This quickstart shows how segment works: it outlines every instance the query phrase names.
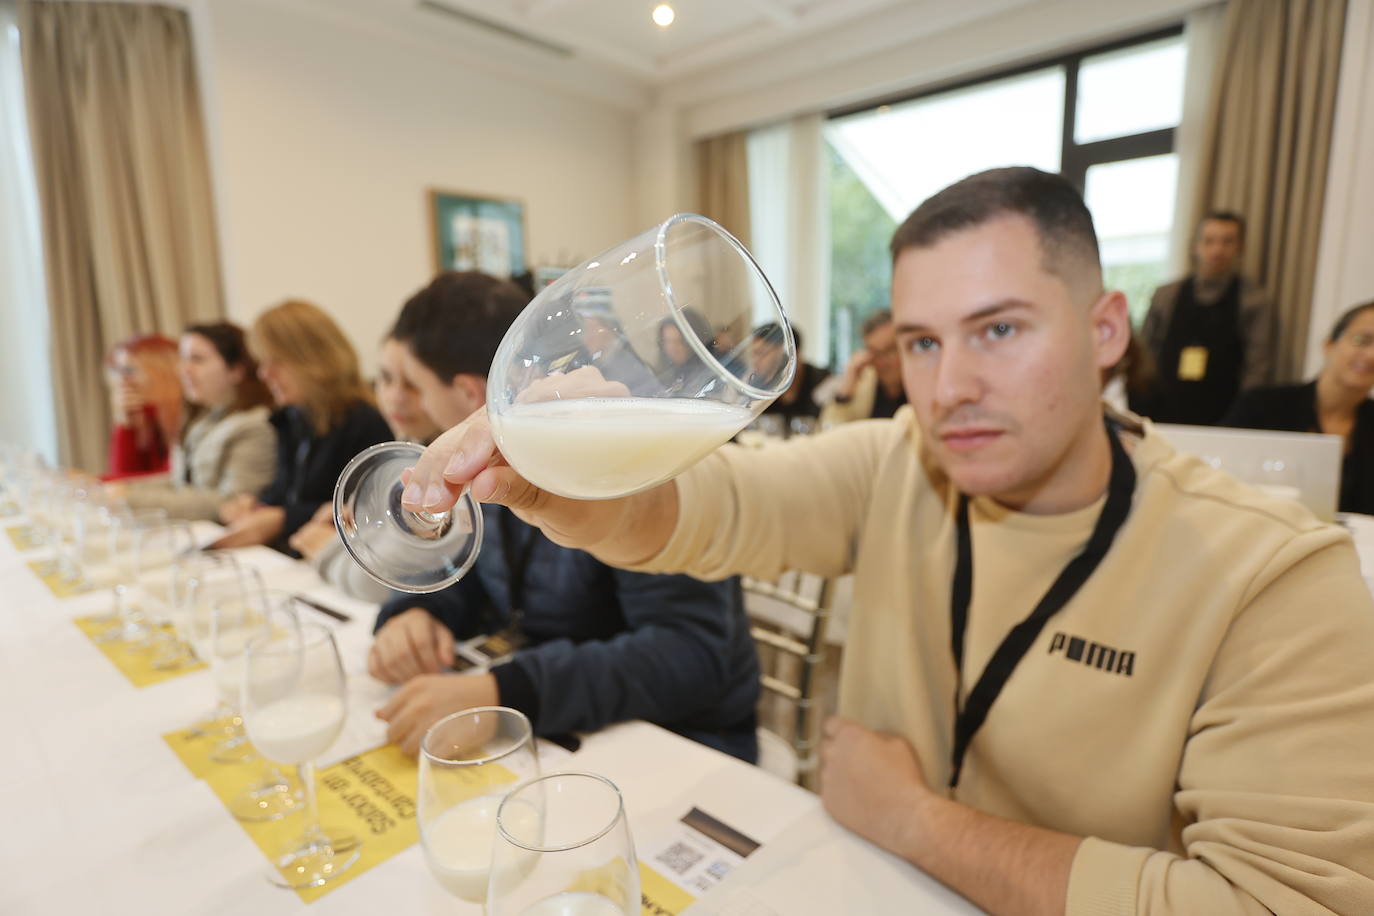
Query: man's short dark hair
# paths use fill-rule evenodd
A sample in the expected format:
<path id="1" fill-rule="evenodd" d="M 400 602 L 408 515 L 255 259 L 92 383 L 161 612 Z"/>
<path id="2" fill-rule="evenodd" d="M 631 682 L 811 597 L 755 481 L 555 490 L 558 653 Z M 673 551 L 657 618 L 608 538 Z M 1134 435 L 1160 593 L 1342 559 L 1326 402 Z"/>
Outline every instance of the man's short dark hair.
<path id="1" fill-rule="evenodd" d="M 892 323 L 893 319 L 892 312 L 888 309 L 884 309 L 871 315 L 862 323 L 861 327 L 860 338 L 865 338 L 872 333 Z"/>
<path id="2" fill-rule="evenodd" d="M 443 272 L 405 303 L 389 337 L 408 347 L 415 357 L 447 385 L 459 374 L 487 376 L 498 347 L 507 330 L 529 301 L 529 297 L 513 283 L 478 272 Z"/>
<path id="3" fill-rule="evenodd" d="M 1066 260 L 1078 261 L 1095 272 L 1100 285 L 1100 254 L 1092 218 L 1078 190 L 1065 177 L 1024 166 L 992 169 L 971 175 L 941 190 L 920 204 L 895 231 L 889 247 L 894 260 L 907 248 L 930 248 L 952 234 L 983 225 L 1002 216 L 1019 215 L 1031 220 L 1039 237 L 1046 269 L 1068 281 L 1063 265 Z"/>
<path id="4" fill-rule="evenodd" d="M 1199 222 L 1199 230 L 1203 224 L 1211 221 L 1228 222 L 1234 224 L 1237 228 L 1238 239 L 1243 243 L 1245 239 L 1247 226 L 1245 218 L 1237 212 L 1228 210 L 1213 210 L 1207 212 Z"/>
<path id="5" fill-rule="evenodd" d="M 781 325 L 776 322 L 769 322 L 754 329 L 751 333 L 751 340 L 762 340 L 774 346 L 781 346 L 784 341 Z M 800 353 L 803 347 L 803 338 L 799 329 L 789 321 L 788 326 L 792 334 L 796 351 Z"/>

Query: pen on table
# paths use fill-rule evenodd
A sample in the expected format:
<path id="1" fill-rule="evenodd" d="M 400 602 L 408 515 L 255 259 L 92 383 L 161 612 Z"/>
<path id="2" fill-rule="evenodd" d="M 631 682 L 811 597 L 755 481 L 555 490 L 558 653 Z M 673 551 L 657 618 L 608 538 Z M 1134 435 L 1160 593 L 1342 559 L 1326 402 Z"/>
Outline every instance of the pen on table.
<path id="1" fill-rule="evenodd" d="M 292 596 L 294 600 L 335 619 L 344 622 L 351 621 L 352 617 L 344 612 L 331 608 L 303 595 L 296 594 Z"/>

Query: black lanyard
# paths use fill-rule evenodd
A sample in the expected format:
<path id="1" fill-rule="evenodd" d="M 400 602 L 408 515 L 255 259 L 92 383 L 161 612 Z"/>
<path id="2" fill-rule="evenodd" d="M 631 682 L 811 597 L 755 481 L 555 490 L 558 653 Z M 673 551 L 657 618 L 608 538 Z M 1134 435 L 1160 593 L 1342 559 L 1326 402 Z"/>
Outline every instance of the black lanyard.
<path id="1" fill-rule="evenodd" d="M 1070 601 L 1100 564 L 1129 513 L 1136 480 L 1134 467 L 1122 444 L 1112 421 L 1106 422 L 1112 461 L 1106 501 L 1084 550 L 1067 564 L 1028 617 L 1007 633 L 960 709 L 957 683 L 955 693 L 955 725 L 950 788 L 957 787 L 967 749 L 1020 660 L 1026 655 L 1047 621 Z M 951 593 L 952 652 L 959 683 L 962 683 L 964 641 L 972 590 L 972 554 L 967 495 L 960 495 L 956 564 Z"/>

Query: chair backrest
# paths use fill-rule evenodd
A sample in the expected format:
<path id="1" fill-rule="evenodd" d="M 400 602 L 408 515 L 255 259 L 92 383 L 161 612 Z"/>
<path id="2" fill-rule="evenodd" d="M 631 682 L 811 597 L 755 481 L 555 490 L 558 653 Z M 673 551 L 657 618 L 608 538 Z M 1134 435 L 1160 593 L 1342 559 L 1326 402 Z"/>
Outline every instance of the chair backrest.
<path id="1" fill-rule="evenodd" d="M 1163 424 L 1154 427 L 1180 451 L 1195 455 L 1249 484 L 1288 493 L 1303 503 L 1322 521 L 1334 521 L 1338 501 L 1343 449 L 1342 437 L 1333 435 Z"/>
<path id="2" fill-rule="evenodd" d="M 795 758 L 795 772 L 798 783 L 807 784 L 817 765 L 814 719 L 817 704 L 818 668 L 824 656 L 824 636 L 832 599 L 833 581 L 826 578 L 790 570 L 771 583 L 744 576 L 745 607 L 751 623 L 751 634 L 759 650 L 763 696 L 761 704 L 782 704 L 792 709 L 790 735 L 764 724 L 763 730 L 775 734 L 789 746 Z M 763 721 L 770 721 L 769 709 L 764 709 Z"/>

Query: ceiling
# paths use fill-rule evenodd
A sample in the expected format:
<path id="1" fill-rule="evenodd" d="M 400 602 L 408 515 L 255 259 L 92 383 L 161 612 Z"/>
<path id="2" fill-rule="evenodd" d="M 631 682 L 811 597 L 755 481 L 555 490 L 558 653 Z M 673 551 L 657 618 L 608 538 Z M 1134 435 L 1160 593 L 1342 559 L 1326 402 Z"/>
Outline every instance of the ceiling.
<path id="1" fill-rule="evenodd" d="M 911 4 L 902 0 L 670 0 L 677 18 L 669 28 L 659 28 L 650 17 L 659 0 L 411 0 L 431 16 L 448 18 L 468 29 L 504 33 L 504 37 L 614 68 L 650 86 L 661 86 L 686 75 L 744 59 L 758 53 L 870 15 L 885 8 Z M 395 0 L 372 0 L 381 5 Z"/>

